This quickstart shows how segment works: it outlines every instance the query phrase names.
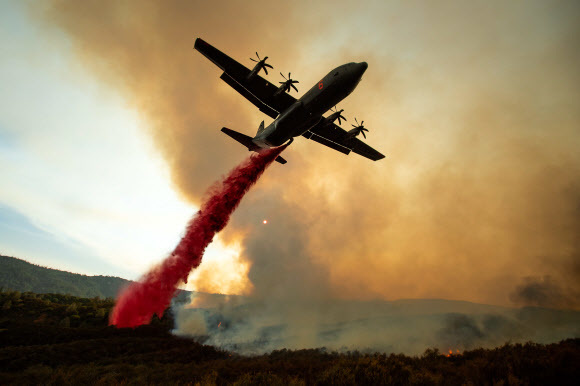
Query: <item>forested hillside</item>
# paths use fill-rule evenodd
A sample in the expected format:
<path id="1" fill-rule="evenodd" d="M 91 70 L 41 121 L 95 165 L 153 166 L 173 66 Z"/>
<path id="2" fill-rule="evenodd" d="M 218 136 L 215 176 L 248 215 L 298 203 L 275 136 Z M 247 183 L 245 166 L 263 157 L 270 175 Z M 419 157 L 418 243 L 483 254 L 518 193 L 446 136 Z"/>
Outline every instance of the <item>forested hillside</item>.
<path id="1" fill-rule="evenodd" d="M 446 355 L 434 349 L 427 349 L 423 355 L 413 357 L 397 354 L 346 352 L 329 352 L 325 349 L 279 350 L 261 356 L 243 356 L 204 345 L 192 340 L 171 335 L 172 317 L 166 312 L 162 319 L 154 318 L 152 324 L 134 329 L 119 329 L 107 327 L 108 315 L 113 305 L 112 300 L 78 298 L 67 295 L 23 293 L 15 291 L 2 291 L 0 297 L 0 384 L 218 384 L 311 385 L 352 384 L 489 385 L 496 384 L 507 385 L 538 384 L 576 385 L 580 375 L 580 339 L 569 339 L 556 344 L 507 344 L 491 350 L 479 349 Z"/>
<path id="2" fill-rule="evenodd" d="M 17 258 L 0 255 L 0 286 L 1 288 L 24 292 L 47 293 L 54 293 L 67 294 L 82 297 L 93 297 L 112 298 L 116 297 L 120 289 L 130 283 L 130 281 L 119 277 L 103 276 L 89 276 L 38 266 Z"/>

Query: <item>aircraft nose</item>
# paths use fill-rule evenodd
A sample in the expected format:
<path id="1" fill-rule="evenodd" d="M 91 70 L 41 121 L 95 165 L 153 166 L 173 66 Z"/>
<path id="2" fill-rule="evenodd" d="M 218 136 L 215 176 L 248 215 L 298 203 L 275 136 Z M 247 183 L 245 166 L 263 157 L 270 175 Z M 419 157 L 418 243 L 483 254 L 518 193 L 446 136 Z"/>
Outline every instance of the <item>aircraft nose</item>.
<path id="1" fill-rule="evenodd" d="M 362 75 L 366 70 L 368 68 L 368 64 L 365 62 L 360 62 L 362 63 L 358 63 L 358 64 L 360 71 L 361 77 Z"/>

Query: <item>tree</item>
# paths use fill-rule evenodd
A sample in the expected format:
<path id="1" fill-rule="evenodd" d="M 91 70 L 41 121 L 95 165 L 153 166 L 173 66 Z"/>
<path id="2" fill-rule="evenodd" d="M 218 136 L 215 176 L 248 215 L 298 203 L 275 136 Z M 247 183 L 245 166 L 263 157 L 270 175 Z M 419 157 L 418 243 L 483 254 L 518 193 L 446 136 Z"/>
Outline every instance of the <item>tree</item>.
<path id="1" fill-rule="evenodd" d="M 74 302 L 68 306 L 66 310 L 67 313 L 73 314 L 77 314 L 77 304 Z"/>

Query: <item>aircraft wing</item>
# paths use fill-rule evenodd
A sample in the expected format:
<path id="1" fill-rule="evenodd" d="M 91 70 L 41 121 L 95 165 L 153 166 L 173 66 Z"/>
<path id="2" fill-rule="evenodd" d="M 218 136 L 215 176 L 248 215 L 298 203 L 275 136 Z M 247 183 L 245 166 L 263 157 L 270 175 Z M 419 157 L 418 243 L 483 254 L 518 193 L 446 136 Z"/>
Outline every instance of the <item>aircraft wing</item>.
<path id="1" fill-rule="evenodd" d="M 220 78 L 256 106 L 263 112 L 274 119 L 283 111 L 292 105 L 297 100 L 286 92 L 273 96 L 279 88 L 258 75 L 249 80 L 247 78 L 252 71 L 200 38 L 197 38 L 193 47 L 224 71 Z"/>
<path id="2" fill-rule="evenodd" d="M 323 119 L 319 124 L 307 131 L 303 136 L 327 146 L 345 154 L 348 154 L 352 151 L 366 158 L 376 161 L 385 158 L 385 156 L 360 140 L 357 137 L 349 138 L 346 131 L 333 123 L 328 126 Z"/>

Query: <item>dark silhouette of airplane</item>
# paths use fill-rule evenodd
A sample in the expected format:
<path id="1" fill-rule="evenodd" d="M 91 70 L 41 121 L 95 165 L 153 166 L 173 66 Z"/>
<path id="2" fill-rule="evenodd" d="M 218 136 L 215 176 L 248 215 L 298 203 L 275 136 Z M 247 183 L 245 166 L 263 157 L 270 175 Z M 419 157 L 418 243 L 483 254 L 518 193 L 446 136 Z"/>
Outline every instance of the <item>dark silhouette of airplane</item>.
<path id="1" fill-rule="evenodd" d="M 337 119 L 341 124 L 343 110 L 335 111 L 327 117 L 322 117 L 326 112 L 346 97 L 356 88 L 368 66 L 366 62 L 344 64 L 332 70 L 298 100 L 290 95 L 291 88 L 298 91 L 294 84 L 299 82 L 281 74 L 285 80 L 278 87 L 258 75 L 262 69 L 268 75 L 268 68 L 274 68 L 266 63 L 267 57 L 261 59 L 256 51 L 257 60 L 249 58 L 256 63 L 252 71 L 198 37 L 193 47 L 224 71 L 220 78 L 224 81 L 256 106 L 264 113 L 275 120 L 265 128 L 263 120 L 254 138 L 224 127 L 221 131 L 245 146 L 251 151 L 280 146 L 296 137 L 301 135 L 345 154 L 353 152 L 375 161 L 385 156 L 356 138 L 361 132 L 366 140 L 364 121 L 356 125 L 348 132 L 334 123 Z M 287 163 L 282 157 L 277 157 L 276 162 Z"/>

